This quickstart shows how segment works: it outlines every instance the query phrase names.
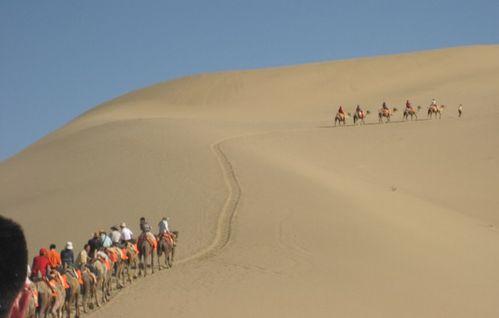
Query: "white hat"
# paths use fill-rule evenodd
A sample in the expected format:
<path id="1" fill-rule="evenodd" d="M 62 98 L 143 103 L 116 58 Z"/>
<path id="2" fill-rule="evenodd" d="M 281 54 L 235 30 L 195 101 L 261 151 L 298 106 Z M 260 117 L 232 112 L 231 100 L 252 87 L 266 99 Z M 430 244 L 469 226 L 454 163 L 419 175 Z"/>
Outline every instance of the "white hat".
<path id="1" fill-rule="evenodd" d="M 72 242 L 67 242 L 66 247 L 67 249 L 72 250 L 73 249 L 73 245 Z"/>
<path id="2" fill-rule="evenodd" d="M 121 225 L 121 227 L 124 227 L 122 228 L 126 227 L 126 223 L 124 222 L 122 222 Z"/>

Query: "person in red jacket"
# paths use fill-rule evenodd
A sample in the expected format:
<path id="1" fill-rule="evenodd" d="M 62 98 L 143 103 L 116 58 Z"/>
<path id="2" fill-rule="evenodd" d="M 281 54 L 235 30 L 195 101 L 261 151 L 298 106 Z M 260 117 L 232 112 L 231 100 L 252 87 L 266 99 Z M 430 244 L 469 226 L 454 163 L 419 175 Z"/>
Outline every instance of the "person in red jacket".
<path id="1" fill-rule="evenodd" d="M 38 256 L 34 257 L 31 272 L 33 278 L 37 278 L 40 273 L 42 279 L 46 277 L 47 273 L 47 269 L 50 265 L 50 262 L 48 257 L 47 256 L 48 252 L 45 248 L 41 248 Z"/>

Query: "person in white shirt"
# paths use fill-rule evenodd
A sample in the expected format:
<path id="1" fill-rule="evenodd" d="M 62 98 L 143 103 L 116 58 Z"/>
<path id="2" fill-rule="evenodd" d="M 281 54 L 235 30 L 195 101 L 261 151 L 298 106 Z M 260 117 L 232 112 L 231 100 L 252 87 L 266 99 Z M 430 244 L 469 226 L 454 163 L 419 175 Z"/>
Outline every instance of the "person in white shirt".
<path id="1" fill-rule="evenodd" d="M 158 224 L 159 230 L 159 234 L 170 233 L 169 226 L 168 224 L 169 218 L 165 217 L 163 217 L 161 221 Z"/>
<path id="2" fill-rule="evenodd" d="M 170 245 L 173 246 L 177 243 L 175 242 L 176 234 L 170 231 L 168 222 L 170 218 L 164 216 L 158 224 L 159 230 L 159 234 L 158 236 L 160 240 L 163 237 L 165 237 Z"/>
<path id="3" fill-rule="evenodd" d="M 118 226 L 112 226 L 111 229 L 112 230 L 110 234 L 111 240 L 113 244 L 115 246 L 119 244 L 121 239 L 122 233 L 119 231 Z"/>
<path id="4" fill-rule="evenodd" d="M 133 232 L 128 228 L 127 227 L 125 222 L 123 222 L 120 227 L 121 227 L 121 241 L 126 243 L 133 239 Z"/>

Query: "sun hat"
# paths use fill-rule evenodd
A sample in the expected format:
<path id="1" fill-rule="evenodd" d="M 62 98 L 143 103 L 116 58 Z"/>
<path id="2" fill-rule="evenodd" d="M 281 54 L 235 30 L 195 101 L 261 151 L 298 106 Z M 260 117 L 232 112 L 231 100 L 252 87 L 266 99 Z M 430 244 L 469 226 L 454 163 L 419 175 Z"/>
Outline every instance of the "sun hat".
<path id="1" fill-rule="evenodd" d="M 67 242 L 66 247 L 67 249 L 72 250 L 73 249 L 73 245 L 72 242 Z"/>

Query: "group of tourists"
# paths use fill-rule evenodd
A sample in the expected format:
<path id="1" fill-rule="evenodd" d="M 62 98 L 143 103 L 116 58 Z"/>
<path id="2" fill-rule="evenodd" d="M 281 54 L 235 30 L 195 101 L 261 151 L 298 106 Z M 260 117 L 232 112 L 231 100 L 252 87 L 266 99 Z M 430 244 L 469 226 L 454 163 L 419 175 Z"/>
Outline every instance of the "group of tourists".
<path id="1" fill-rule="evenodd" d="M 142 234 L 136 239 L 133 233 L 123 221 L 119 226 L 111 226 L 109 233 L 103 230 L 95 232 L 75 258 L 73 243 L 69 240 L 59 254 L 56 244 L 51 244 L 48 250 L 45 248 L 41 248 L 38 255 L 34 257 L 29 277 L 33 279 L 43 279 L 50 275 L 54 270 L 60 272 L 67 268 L 80 268 L 90 265 L 94 259 L 101 256 L 106 257 L 100 253 L 103 249 L 114 247 L 124 248 L 128 244 L 137 245 L 137 240 L 144 236 L 152 236 L 156 238 L 152 233 L 152 229 L 148 222 L 142 217 L 139 224 Z M 170 231 L 168 222 L 169 218 L 163 217 L 158 224 L 158 238 L 162 236 L 166 237 L 168 241 L 174 244 L 175 240 L 174 234 Z"/>
<path id="2" fill-rule="evenodd" d="M 79 296 L 84 293 L 93 295 L 83 295 L 83 308 L 86 312 L 86 298 L 95 298 L 95 303 L 98 307 L 97 290 L 102 290 L 102 302 L 107 301 L 111 290 L 111 276 L 116 282 L 117 289 L 125 286 L 125 271 L 127 271 L 129 282 L 132 282 L 131 268 L 136 269 L 133 278 L 137 278 L 137 268 L 141 272 L 141 266 L 146 267 L 146 264 L 141 263 L 142 256 L 146 259 L 147 255 L 141 255 L 141 242 L 150 242 L 151 250 L 158 252 L 158 265 L 161 269 L 159 262 L 160 252 L 156 249 L 160 243 L 167 246 L 163 251 L 168 268 L 173 260 L 173 252 L 170 259 L 165 250 L 173 251 L 176 243 L 177 232 L 169 230 L 169 218 L 164 217 L 159 221 L 157 235 L 153 234 L 151 225 L 142 217 L 139 224 L 141 233 L 136 237 L 124 221 L 119 225 L 111 226 L 109 231 L 96 231 L 79 252 L 75 254 L 73 243 L 69 240 L 62 250 L 58 250 L 56 244 L 50 244 L 49 248 L 41 248 L 37 256 L 33 258 L 32 267 L 28 265 L 25 286 L 32 299 L 32 315 L 27 313 L 24 317 L 34 317 L 35 312 L 49 312 L 57 315 L 57 310 L 62 311 L 64 307 L 69 314 L 71 304 L 75 305 L 77 316 L 79 316 Z M 42 309 L 37 309 L 42 301 L 38 294 L 41 289 L 47 290 L 49 295 L 53 294 L 49 305 L 45 299 Z M 76 289 L 77 296 L 75 302 L 71 298 Z M 151 260 L 150 267 L 155 267 Z M 70 280 L 76 283 L 71 284 Z"/>
<path id="3" fill-rule="evenodd" d="M 441 118 L 442 111 L 445 106 L 443 105 L 439 105 L 436 99 L 434 97 L 428 107 L 428 118 L 436 117 Z M 385 117 L 388 122 L 391 117 L 396 110 L 396 108 L 392 109 L 388 106 L 386 102 L 383 102 L 380 108 L 378 114 L 380 124 Z M 406 99 L 405 108 L 403 112 L 403 117 L 406 121 L 410 115 L 411 121 L 415 117 L 417 121 L 417 112 L 421 107 L 419 106 L 415 109 L 410 101 Z M 354 113 L 353 118 L 354 124 L 358 121 L 364 122 L 364 120 L 369 112 L 370 111 L 365 112 L 360 105 L 357 105 Z M 347 114 L 344 109 L 340 104 L 336 115 L 334 118 L 334 123 L 346 124 Z M 461 103 L 458 107 L 458 116 L 461 117 L 463 112 L 463 107 Z"/>
<path id="4" fill-rule="evenodd" d="M 38 255 L 34 257 L 29 277 L 33 279 L 43 279 L 50 275 L 54 270 L 60 272 L 67 268 L 81 268 L 90 265 L 94 259 L 101 256 L 106 257 L 99 252 L 106 248 L 117 247 L 123 248 L 130 243 L 136 246 L 138 240 L 142 235 L 147 236 L 152 235 L 152 228 L 143 216 L 139 223 L 142 234 L 136 239 L 133 233 L 123 221 L 119 226 L 111 226 L 109 233 L 103 230 L 95 232 L 75 258 L 72 242 L 67 242 L 65 247 L 59 254 L 56 244 L 50 244 L 49 249 L 41 248 Z M 169 218 L 165 217 L 158 223 L 158 236 L 166 236 L 170 242 L 174 243 L 174 234 L 170 231 L 168 223 Z"/>
<path id="5" fill-rule="evenodd" d="M 405 111 L 413 112 L 417 112 L 416 111 L 409 100 L 406 100 L 405 105 Z M 364 111 L 360 106 L 359 104 L 355 109 L 355 114 L 357 114 L 362 118 L 364 117 L 366 113 Z M 429 110 L 433 110 L 439 107 L 436 99 L 434 98 L 433 98 L 429 106 L 428 105 Z M 385 102 L 382 103 L 380 111 L 383 112 L 388 112 L 391 110 Z M 341 106 L 338 109 L 338 114 L 340 114 L 344 116 L 346 116 L 345 110 L 344 110 L 343 106 L 339 105 Z M 463 106 L 461 103 L 458 108 L 458 114 L 460 118 L 463 112 Z"/>

